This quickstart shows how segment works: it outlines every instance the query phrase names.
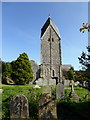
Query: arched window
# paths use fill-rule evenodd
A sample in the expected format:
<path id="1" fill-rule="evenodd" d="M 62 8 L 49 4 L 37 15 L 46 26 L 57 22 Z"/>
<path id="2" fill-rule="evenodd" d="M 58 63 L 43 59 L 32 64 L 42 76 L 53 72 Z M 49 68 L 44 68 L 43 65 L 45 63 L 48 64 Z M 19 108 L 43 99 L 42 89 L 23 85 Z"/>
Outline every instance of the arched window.
<path id="1" fill-rule="evenodd" d="M 53 69 L 52 71 L 52 75 L 54 78 L 55 74 L 55 71 Z"/>

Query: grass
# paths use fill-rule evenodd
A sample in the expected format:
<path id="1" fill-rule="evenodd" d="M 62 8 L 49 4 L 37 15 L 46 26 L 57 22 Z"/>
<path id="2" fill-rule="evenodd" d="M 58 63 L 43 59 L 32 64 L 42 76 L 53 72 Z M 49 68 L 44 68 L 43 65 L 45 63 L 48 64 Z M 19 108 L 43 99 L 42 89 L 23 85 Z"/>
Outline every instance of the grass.
<path id="1" fill-rule="evenodd" d="M 3 120 L 8 120 L 10 115 L 9 107 L 11 98 L 16 95 L 18 94 L 22 94 L 26 96 L 29 102 L 30 119 L 28 120 L 37 120 L 38 118 L 38 102 L 42 94 L 42 88 L 38 89 L 37 88 L 33 89 L 34 85 L 2 85 L 3 90 L 3 94 L 1 95 L 2 97 L 2 114 Z M 79 103 L 76 103 L 68 99 L 67 96 L 69 95 L 70 91 L 71 91 L 69 86 L 65 86 L 65 93 L 66 97 L 62 100 L 58 100 L 57 104 L 57 108 L 58 120 L 82 120 L 84 118 L 86 120 L 88 120 L 88 117 L 86 116 L 90 115 L 87 113 L 90 112 L 90 102 L 85 100 L 84 96 L 87 94 L 88 94 L 89 91 L 83 88 L 79 87 L 73 87 L 75 88 L 75 92 L 79 95 L 78 96 L 83 98 L 83 101 Z M 52 94 L 54 98 L 56 96 L 55 87 L 56 86 L 52 87 Z M 82 114 L 83 113 L 85 114 Z"/>
<path id="2" fill-rule="evenodd" d="M 65 93 L 66 97 L 60 100 L 61 99 L 57 100 L 57 112 L 58 120 L 89 120 L 90 118 L 89 116 L 90 112 L 90 101 L 86 99 L 85 98 L 85 94 L 86 96 L 89 92 L 88 90 L 78 86 L 74 87 L 75 92 L 78 96 L 82 98 L 82 101 L 80 102 L 76 102 L 71 100 L 67 97 L 71 91 L 70 87 L 69 86 L 65 86 Z"/>
<path id="3" fill-rule="evenodd" d="M 84 97 L 85 99 L 85 95 L 86 95 L 90 92 L 86 89 L 78 86 L 74 86 L 74 90 L 77 95 L 83 99 Z M 70 86 L 65 86 L 65 93 L 67 97 L 71 91 L 71 90 Z"/>
<path id="4" fill-rule="evenodd" d="M 40 89 L 34 88 L 33 90 L 34 85 L 2 85 L 3 90 L 2 99 L 2 114 L 3 120 L 5 120 L 9 119 L 10 113 L 9 109 L 10 101 L 12 97 L 18 94 L 22 94 L 26 96 L 29 102 L 29 107 L 30 105 L 29 109 L 31 118 L 30 119 L 34 118 L 32 119 L 34 119 L 38 117 L 38 102 L 40 98 L 42 92 L 41 91 L 41 87 Z"/>

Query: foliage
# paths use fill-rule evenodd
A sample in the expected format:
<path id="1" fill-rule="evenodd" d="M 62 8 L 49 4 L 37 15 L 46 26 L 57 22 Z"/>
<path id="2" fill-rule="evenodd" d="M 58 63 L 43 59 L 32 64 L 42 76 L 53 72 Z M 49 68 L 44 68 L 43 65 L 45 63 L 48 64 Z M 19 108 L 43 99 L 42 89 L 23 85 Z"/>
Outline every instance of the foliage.
<path id="1" fill-rule="evenodd" d="M 2 83 L 5 84 L 10 84 L 14 83 L 12 79 L 11 80 L 12 68 L 11 63 L 7 62 L 2 62 Z"/>
<path id="2" fill-rule="evenodd" d="M 51 93 L 53 98 L 56 98 L 56 86 L 52 86 L 51 89 Z"/>
<path id="3" fill-rule="evenodd" d="M 5 78 L 6 77 L 11 78 L 12 68 L 11 64 L 8 62 L 2 62 L 2 72 L 3 76 L 1 77 Z"/>
<path id="4" fill-rule="evenodd" d="M 25 53 L 24 53 L 20 54 L 20 55 L 17 59 L 17 60 L 12 62 L 12 64 L 11 62 L 13 70 L 12 75 L 12 79 L 14 80 L 15 84 L 20 85 L 21 84 L 22 85 L 27 84 L 33 80 L 33 72 L 31 67 L 31 63 L 30 62 L 27 54 Z"/>
<path id="5" fill-rule="evenodd" d="M 74 90 L 77 95 L 82 98 L 83 101 L 85 99 L 85 95 L 89 93 L 89 91 L 88 90 L 78 86 L 74 86 Z M 65 95 L 68 96 L 71 91 L 71 90 L 70 86 L 65 86 L 64 90 L 65 88 Z"/>
<path id="6" fill-rule="evenodd" d="M 37 120 L 38 118 L 38 104 L 40 97 L 41 99 L 42 92 L 42 88 L 37 89 L 39 88 L 34 88 L 33 89 L 34 85 L 17 85 L 19 86 L 15 85 L 2 85 L 3 90 L 2 99 L 2 114 L 3 120 L 11 119 L 9 117 L 10 113 L 9 109 L 10 101 L 12 97 L 18 94 L 22 94 L 26 96 L 28 100 L 29 104 L 30 118 L 29 120 Z M 63 120 L 71 120 L 70 115 L 74 115 L 73 117 L 78 115 L 78 116 L 80 115 L 80 117 L 78 119 L 80 120 L 81 116 L 82 116 L 82 119 L 85 118 L 87 118 L 87 120 L 88 120 L 88 116 L 87 117 L 89 110 L 90 112 L 89 106 L 90 102 L 83 99 L 83 101 L 79 103 L 76 103 L 72 101 L 67 97 L 70 92 L 69 86 L 65 86 L 65 93 L 66 97 L 61 100 L 58 100 L 57 105 L 58 119 Z M 79 96 L 83 98 L 84 98 L 85 95 L 88 94 L 88 90 L 85 89 L 80 87 L 75 87 L 75 91 L 78 95 Z M 52 91 L 55 92 L 55 87 L 52 87 Z M 85 112 L 85 115 L 82 115 L 81 113 L 81 112 Z M 80 111 L 77 110 L 79 109 Z M 75 118 L 73 119 L 75 120 Z M 69 89 L 66 89 L 67 88 Z M 55 96 L 55 93 L 54 94 Z"/>
<path id="7" fill-rule="evenodd" d="M 89 120 L 90 118 L 89 119 L 90 107 L 90 101 L 76 103 L 71 101 L 65 102 L 67 101 L 59 101 L 57 105 L 57 112 L 58 120 Z M 85 114 L 82 114 L 83 113 Z"/>
<path id="8" fill-rule="evenodd" d="M 79 62 L 82 66 L 82 69 L 86 70 L 86 69 L 90 68 L 90 55 L 86 54 L 88 53 L 82 52 L 82 54 L 79 58 L 78 56 Z"/>
<path id="9" fill-rule="evenodd" d="M 88 94 L 89 91 L 83 88 L 78 86 L 74 87 L 76 95 L 77 94 L 81 99 L 82 97 L 81 102 L 76 102 L 69 99 L 69 96 L 68 98 L 70 91 L 71 93 L 70 86 L 65 86 L 65 97 L 62 99 L 58 99 L 57 102 L 57 112 L 58 120 L 73 120 L 71 119 L 75 120 L 78 119 L 76 120 L 81 120 L 86 119 L 84 120 L 89 120 L 90 106 L 90 101 L 85 99 L 85 95 Z M 83 113 L 85 114 L 82 114 Z"/>
<path id="10" fill-rule="evenodd" d="M 90 55 L 88 53 L 89 53 L 90 53 L 90 48 L 88 47 L 87 46 L 87 51 L 89 52 L 87 53 L 84 52 L 82 52 L 82 54 L 79 58 L 78 56 L 79 62 L 82 66 L 82 70 L 84 70 L 85 71 L 84 76 L 86 80 L 87 82 L 88 80 L 88 87 L 90 90 Z"/>
<path id="11" fill-rule="evenodd" d="M 64 75 L 65 79 L 68 79 L 68 75 L 67 72 L 69 71 L 64 71 L 63 69 L 62 73 L 63 71 L 63 77 Z"/>
<path id="12" fill-rule="evenodd" d="M 70 80 L 75 80 L 75 75 L 74 68 L 72 66 L 68 72 L 67 73 L 69 81 Z"/>
<path id="13" fill-rule="evenodd" d="M 81 70 L 77 71 L 75 71 L 76 76 L 75 77 L 75 81 L 79 81 L 81 85 L 82 84 L 83 86 L 83 82 L 87 80 L 87 78 L 85 76 L 85 71 Z"/>
<path id="14" fill-rule="evenodd" d="M 33 80 L 33 72 L 30 61 L 27 54 L 25 53 L 24 53 L 20 54 L 20 55 L 17 59 L 17 60 L 10 62 L 12 63 L 8 62 L 2 62 L 2 83 L 5 84 L 19 84 L 17 85 L 23 84 L 21 85 L 27 84 Z"/>
<path id="15" fill-rule="evenodd" d="M 38 88 L 34 89 L 36 88 L 33 89 L 34 85 L 17 85 L 19 86 L 15 85 L 2 85 L 3 90 L 2 99 L 2 114 L 3 120 L 11 119 L 9 117 L 10 113 L 9 109 L 10 103 L 11 98 L 16 95 L 18 94 L 22 94 L 26 96 L 28 100 L 29 104 L 30 118 L 31 116 L 30 120 L 36 120 L 38 117 L 38 102 L 40 98 L 42 93 L 41 90 L 42 90 L 41 88 L 37 89 Z"/>

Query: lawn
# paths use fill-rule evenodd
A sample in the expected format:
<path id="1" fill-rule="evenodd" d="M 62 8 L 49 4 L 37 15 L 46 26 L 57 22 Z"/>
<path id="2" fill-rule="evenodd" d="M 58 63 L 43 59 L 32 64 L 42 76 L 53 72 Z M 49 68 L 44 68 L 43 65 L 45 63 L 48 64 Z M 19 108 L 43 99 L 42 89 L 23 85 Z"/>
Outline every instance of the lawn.
<path id="1" fill-rule="evenodd" d="M 85 99 L 85 95 L 86 95 L 90 92 L 86 89 L 78 86 L 74 86 L 74 90 L 77 95 L 83 99 L 84 97 Z M 64 87 L 65 91 L 65 94 L 68 96 L 71 90 L 70 86 L 66 86 Z"/>
<path id="2" fill-rule="evenodd" d="M 18 94 L 22 94 L 26 96 L 29 102 L 29 107 L 30 105 L 29 109 L 31 118 L 29 119 L 31 120 L 33 117 L 33 119 L 37 119 L 38 115 L 38 101 L 40 98 L 42 92 L 41 91 L 41 87 L 40 89 L 34 88 L 33 89 L 34 85 L 2 85 L 3 90 L 2 99 L 2 114 L 3 120 L 5 120 L 9 119 L 10 114 L 9 107 L 10 101 L 12 97 Z"/>
<path id="3" fill-rule="evenodd" d="M 26 96 L 29 102 L 30 119 L 31 120 L 37 120 L 38 118 L 38 102 L 42 94 L 42 88 L 38 89 L 39 88 L 34 88 L 33 89 L 34 85 L 2 85 L 3 90 L 2 99 L 2 114 L 3 120 L 9 120 L 10 113 L 9 109 L 10 101 L 12 97 L 18 94 L 22 94 Z M 89 91 L 86 89 L 79 87 L 75 87 L 75 91 L 78 95 L 78 96 L 82 98 L 82 102 L 78 103 L 76 103 L 72 101 L 67 99 L 67 95 L 68 96 L 70 92 L 70 88 L 69 86 L 65 86 L 65 97 L 66 95 L 65 99 L 61 100 L 60 99 L 57 103 L 57 110 L 58 120 L 82 120 L 84 118 L 86 120 L 88 120 L 88 116 L 90 111 L 90 102 L 86 100 L 85 99 L 85 95 L 88 94 Z M 53 87 L 52 92 L 53 97 L 55 97 L 56 93 L 55 92 L 55 87 Z M 83 114 L 84 113 L 86 114 Z"/>

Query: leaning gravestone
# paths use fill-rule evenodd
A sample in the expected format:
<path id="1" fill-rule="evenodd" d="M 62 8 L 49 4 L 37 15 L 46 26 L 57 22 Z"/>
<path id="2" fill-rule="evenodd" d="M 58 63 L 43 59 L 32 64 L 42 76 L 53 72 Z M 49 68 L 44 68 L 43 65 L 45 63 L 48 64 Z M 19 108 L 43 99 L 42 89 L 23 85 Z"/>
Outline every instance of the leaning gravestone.
<path id="1" fill-rule="evenodd" d="M 54 99 L 51 98 L 50 94 L 46 93 L 44 93 L 39 101 L 39 120 L 56 120 L 57 118 L 56 104 Z"/>
<path id="2" fill-rule="evenodd" d="M 64 97 L 64 85 L 62 83 L 58 83 L 56 86 L 56 98 L 58 99 Z"/>
<path id="3" fill-rule="evenodd" d="M 29 113 L 28 102 L 27 98 L 23 95 L 17 95 L 15 96 L 14 96 L 10 102 L 10 119 L 13 120 L 23 120 L 21 119 L 26 120 L 27 120 L 28 117 L 29 119 Z"/>

